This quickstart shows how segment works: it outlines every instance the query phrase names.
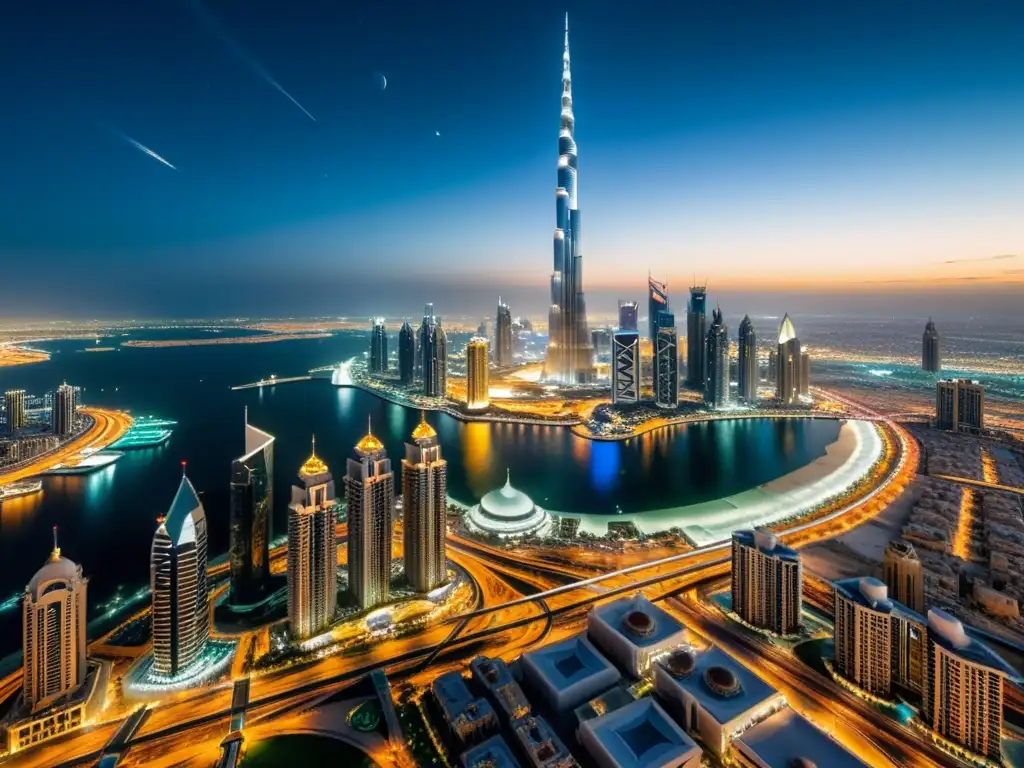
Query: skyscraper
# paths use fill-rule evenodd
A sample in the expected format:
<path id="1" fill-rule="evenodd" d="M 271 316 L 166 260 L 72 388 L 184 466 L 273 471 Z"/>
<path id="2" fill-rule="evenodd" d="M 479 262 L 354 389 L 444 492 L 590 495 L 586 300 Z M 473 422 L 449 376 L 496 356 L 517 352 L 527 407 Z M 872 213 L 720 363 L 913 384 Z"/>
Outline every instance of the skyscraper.
<path id="1" fill-rule="evenodd" d="M 687 315 L 687 376 L 686 381 L 687 387 L 700 392 L 704 392 L 707 367 L 706 356 L 706 286 L 695 286 L 691 286 Z"/>
<path id="2" fill-rule="evenodd" d="M 981 431 L 984 427 L 984 387 L 978 383 L 963 379 L 955 380 L 951 379 L 936 382 L 936 428 L 954 431 Z"/>
<path id="3" fill-rule="evenodd" d="M 426 421 L 424 415 L 412 434 L 412 441 L 406 443 L 405 457 L 402 461 L 403 528 L 405 573 L 410 586 L 417 592 L 427 593 L 447 580 L 446 558 L 446 517 L 447 497 L 446 484 L 447 462 L 443 459 L 436 432 Z"/>
<path id="4" fill-rule="evenodd" d="M 802 349 L 792 322 L 786 313 L 781 324 L 778 339 L 776 390 L 776 397 L 783 404 L 791 404 L 797 401 L 800 389 L 801 363 Z"/>
<path id="5" fill-rule="evenodd" d="M 230 567 L 230 601 L 236 605 L 252 604 L 262 598 L 269 576 L 269 546 L 273 508 L 273 459 L 274 437 L 248 423 L 246 408 L 245 421 L 245 454 L 233 461 L 231 470 L 229 559 Z"/>
<path id="6" fill-rule="evenodd" d="M 447 337 L 439 321 L 436 321 L 429 326 L 429 335 L 425 342 L 423 358 L 423 391 L 425 395 L 436 397 L 445 397 L 447 392 Z"/>
<path id="7" fill-rule="evenodd" d="M 799 360 L 800 364 L 799 368 L 798 389 L 798 393 L 803 396 L 808 396 L 811 379 L 811 360 L 807 347 L 802 348 Z"/>
<path id="8" fill-rule="evenodd" d="M 87 627 L 86 618 L 86 594 L 87 580 L 83 576 L 81 566 L 62 556 L 55 526 L 53 551 L 45 564 L 33 577 L 26 587 L 23 602 L 23 695 L 25 706 L 35 713 L 76 690 L 85 680 Z"/>
<path id="9" fill-rule="evenodd" d="M 379 374 L 386 373 L 388 369 L 387 337 L 384 318 L 375 318 L 372 324 L 369 369 L 370 372 Z"/>
<path id="10" fill-rule="evenodd" d="M 678 346 L 674 315 L 668 311 L 661 311 L 658 316 L 658 328 L 655 345 L 655 405 L 664 408 L 675 408 L 678 404 L 679 389 L 678 372 Z"/>
<path id="11" fill-rule="evenodd" d="M 667 291 L 667 283 L 660 283 L 648 275 L 648 311 L 649 335 L 653 346 L 656 340 L 658 328 L 658 316 L 661 312 L 670 310 L 669 301 Z"/>
<path id="12" fill-rule="evenodd" d="M 335 484 L 327 466 L 315 453 L 315 438 L 310 456 L 298 471 L 298 483 L 292 486 L 288 515 L 288 546 L 287 550 L 288 612 L 292 635 L 297 639 L 307 639 L 324 631 L 331 625 L 335 614 L 337 598 L 337 548 L 335 532 Z"/>
<path id="13" fill-rule="evenodd" d="M 638 402 L 640 394 L 640 357 L 639 346 L 640 340 L 639 333 L 635 330 L 618 329 L 613 335 L 612 370 L 612 403 L 633 403 Z"/>
<path id="14" fill-rule="evenodd" d="M 54 434 L 61 437 L 69 436 L 74 432 L 77 416 L 78 405 L 77 400 L 77 389 L 64 382 L 54 393 L 51 414 L 51 426 Z"/>
<path id="15" fill-rule="evenodd" d="M 713 408 L 717 409 L 725 407 L 729 401 L 729 349 L 728 330 L 724 323 L 721 310 L 716 308 L 713 312 L 712 324 L 707 333 L 706 342 L 706 361 L 707 371 L 704 401 Z"/>
<path id="16" fill-rule="evenodd" d="M 609 328 L 594 328 L 591 333 L 591 345 L 593 352 L 595 361 L 606 362 L 610 359 L 613 329 Z"/>
<path id="17" fill-rule="evenodd" d="M 618 305 L 618 328 L 621 330 L 637 330 L 638 316 L 638 303 L 629 301 L 619 300 Z"/>
<path id="18" fill-rule="evenodd" d="M 181 482 L 167 515 L 160 521 L 152 542 L 151 570 L 153 670 L 163 676 L 175 676 L 198 659 L 209 637 L 210 623 L 207 582 L 207 522 L 203 507 L 192 485 L 183 472 Z"/>
<path id="19" fill-rule="evenodd" d="M 896 600 L 919 614 L 925 614 L 924 577 L 922 564 L 911 544 L 901 540 L 890 541 L 883 556 L 883 577 L 889 593 Z"/>
<path id="20" fill-rule="evenodd" d="M 738 337 L 738 392 L 740 400 L 748 404 L 756 404 L 759 378 L 759 368 L 757 356 L 757 345 L 756 334 L 753 324 L 748 315 L 746 315 L 740 325 Z"/>
<path id="21" fill-rule="evenodd" d="M 574 139 L 574 120 L 571 89 L 568 18 L 566 13 L 562 79 L 562 88 L 556 199 L 556 227 L 554 233 L 554 262 L 551 280 L 551 306 L 549 316 L 549 339 L 545 371 L 547 376 L 564 384 L 574 384 L 592 381 L 594 374 L 583 287 L 582 256 L 580 237 L 580 214 L 577 203 L 577 148 Z"/>
<path id="22" fill-rule="evenodd" d="M 27 423 L 25 409 L 25 394 L 24 390 L 8 390 L 5 394 L 6 432 L 13 434 L 25 427 Z"/>
<path id="23" fill-rule="evenodd" d="M 433 303 L 427 303 L 424 308 L 424 313 L 422 321 L 417 333 L 417 338 L 415 364 L 415 378 L 424 383 L 427 377 L 426 372 L 429 365 L 428 358 L 430 341 L 433 335 L 433 328 L 436 323 Z"/>
<path id="24" fill-rule="evenodd" d="M 361 608 L 369 608 L 388 600 L 391 568 L 392 524 L 395 504 L 393 472 L 383 444 L 369 431 L 355 446 L 356 457 L 348 459 L 345 486 L 348 526 L 348 568 L 349 590 Z"/>
<path id="25" fill-rule="evenodd" d="M 506 367 L 513 365 L 513 341 L 512 318 L 509 305 L 504 303 L 499 299 L 496 316 L 494 360 L 497 367 Z M 486 339 L 486 334 L 480 334 Z"/>
<path id="26" fill-rule="evenodd" d="M 486 409 L 489 405 L 488 356 L 488 342 L 486 338 L 474 337 L 469 342 L 467 346 L 467 409 L 472 410 L 479 410 Z"/>
<path id="27" fill-rule="evenodd" d="M 933 320 L 929 317 L 923 334 L 922 347 L 922 371 L 937 373 L 941 371 L 940 338 Z"/>
<path id="28" fill-rule="evenodd" d="M 781 544 L 777 537 L 769 531 L 759 529 L 734 532 L 732 538 L 732 609 L 748 624 L 783 635 L 797 633 L 801 624 L 802 596 L 802 565 L 799 553 Z"/>
<path id="29" fill-rule="evenodd" d="M 414 332 L 407 319 L 399 330 L 398 345 L 398 359 L 400 384 L 407 385 L 413 383 L 415 376 L 416 340 Z"/>

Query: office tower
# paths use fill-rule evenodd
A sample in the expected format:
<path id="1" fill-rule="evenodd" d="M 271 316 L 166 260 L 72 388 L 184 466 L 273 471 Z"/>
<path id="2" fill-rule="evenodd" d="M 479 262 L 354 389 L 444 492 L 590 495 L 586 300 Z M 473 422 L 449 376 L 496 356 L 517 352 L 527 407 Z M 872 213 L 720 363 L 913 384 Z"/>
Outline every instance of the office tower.
<path id="1" fill-rule="evenodd" d="M 288 591 L 288 613 L 291 632 L 296 639 L 304 640 L 326 631 L 333 621 L 337 602 L 337 548 L 335 532 L 335 484 L 327 466 L 316 454 L 314 437 L 311 455 L 298 471 L 298 483 L 292 486 L 288 515 L 287 573 Z"/>
<path id="2" fill-rule="evenodd" d="M 729 400 L 729 349 L 728 330 L 724 323 L 723 316 L 721 310 L 716 308 L 713 312 L 712 324 L 707 333 L 705 354 L 706 366 L 705 402 L 713 408 L 717 409 L 727 407 Z"/>
<path id="3" fill-rule="evenodd" d="M 940 429 L 955 431 L 981 431 L 984 427 L 984 386 L 965 379 L 955 380 L 951 379 L 936 382 L 936 426 Z"/>
<path id="4" fill-rule="evenodd" d="M 429 328 L 429 336 L 425 342 L 423 358 L 423 391 L 426 396 L 445 397 L 447 392 L 447 340 L 446 335 L 439 321 L 435 321 Z"/>
<path id="5" fill-rule="evenodd" d="M 619 300 L 618 305 L 618 330 L 638 330 L 638 302 L 632 302 Z"/>
<path id="6" fill-rule="evenodd" d="M 1005 678 L 1017 678 L 1015 670 L 987 646 L 967 635 L 961 622 L 940 609 L 930 609 L 927 619 L 927 647 L 926 670 L 921 720 L 944 738 L 1000 764 Z"/>
<path id="7" fill-rule="evenodd" d="M 583 287 L 582 254 L 580 239 L 580 212 L 577 205 L 577 148 L 574 139 L 574 120 L 572 100 L 568 30 L 568 17 L 566 13 L 565 42 L 563 60 L 561 110 L 556 198 L 556 227 L 554 233 L 554 266 L 551 278 L 551 306 L 549 316 L 549 338 L 545 371 L 547 376 L 564 384 L 576 384 L 592 381 L 594 374 Z"/>
<path id="8" fill-rule="evenodd" d="M 801 346 L 792 322 L 786 313 L 781 324 L 778 339 L 778 349 L 776 359 L 776 397 L 783 404 L 791 404 L 796 402 L 800 391 L 801 352 Z"/>
<path id="9" fill-rule="evenodd" d="M 406 443 L 405 456 L 401 463 L 402 475 L 404 565 L 408 583 L 416 592 L 425 593 L 447 581 L 446 556 L 445 550 L 447 493 L 446 489 L 447 463 L 443 458 L 435 430 L 426 422 L 424 415 L 412 434 L 412 441 Z"/>
<path id="10" fill-rule="evenodd" d="M 395 504 L 393 472 L 383 444 L 369 431 L 355 446 L 356 457 L 348 459 L 345 486 L 348 526 L 348 567 L 349 591 L 361 608 L 370 608 L 388 600 L 391 568 L 392 522 Z"/>
<path id="11" fill-rule="evenodd" d="M 768 354 L 767 367 L 768 381 L 773 384 L 777 384 L 778 366 L 778 354 L 776 350 L 770 350 Z"/>
<path id="12" fill-rule="evenodd" d="M 894 540 L 889 543 L 883 556 L 883 577 L 889 593 L 897 601 L 918 613 L 924 615 L 925 609 L 923 566 L 912 545 L 901 540 Z"/>
<path id="13" fill-rule="evenodd" d="M 928 372 L 937 373 L 941 371 L 940 337 L 933 321 L 930 317 L 923 334 L 922 347 L 922 370 Z"/>
<path id="14" fill-rule="evenodd" d="M 732 603 L 734 612 L 749 624 L 782 635 L 796 634 L 800 629 L 802 604 L 802 565 L 799 553 L 781 544 L 776 535 L 762 529 L 735 531 L 732 536 Z"/>
<path id="15" fill-rule="evenodd" d="M 430 342 L 433 335 L 433 329 L 436 322 L 433 303 L 427 303 L 424 308 L 424 313 L 422 321 L 417 333 L 415 364 L 415 379 L 425 383 L 427 377 L 426 372 L 429 367 L 428 357 Z"/>
<path id="16" fill-rule="evenodd" d="M 639 333 L 635 330 L 625 330 L 619 329 L 613 335 L 612 370 L 612 403 L 635 403 L 639 401 L 640 393 L 640 355 L 639 348 L 640 340 Z"/>
<path id="17" fill-rule="evenodd" d="M 936 428 L 944 430 L 958 430 L 958 408 L 957 385 L 955 380 L 937 381 L 936 388 Z"/>
<path id="18" fill-rule="evenodd" d="M 738 337 L 738 396 L 741 401 L 748 404 L 756 404 L 759 378 L 759 369 L 757 355 L 757 345 L 756 334 L 753 324 L 748 315 L 746 315 L 740 325 Z"/>
<path id="19" fill-rule="evenodd" d="M 496 317 L 494 359 L 495 363 L 499 368 L 513 365 L 513 339 L 512 318 L 509 305 L 504 303 L 499 299 Z M 488 334 L 481 334 L 484 339 L 488 338 Z"/>
<path id="20" fill-rule="evenodd" d="M 667 283 L 660 283 L 648 275 L 648 312 L 649 334 L 653 346 L 657 338 L 658 324 L 658 316 L 661 312 L 670 310 L 669 301 L 667 291 Z"/>
<path id="21" fill-rule="evenodd" d="M 663 310 L 658 317 L 658 328 L 655 347 L 655 405 L 664 408 L 675 408 L 678 404 L 679 387 L 678 374 L 678 345 L 674 314 Z"/>
<path id="22" fill-rule="evenodd" d="M 798 386 L 798 393 L 803 396 L 808 396 L 811 376 L 810 356 L 806 348 L 802 348 L 800 356 L 800 364 Z"/>
<path id="23" fill-rule="evenodd" d="M 387 372 L 388 367 L 387 335 L 386 333 L 385 322 L 383 318 L 375 318 L 372 323 L 369 370 L 372 373 L 382 374 Z"/>
<path id="24" fill-rule="evenodd" d="M 873 577 L 860 577 L 834 582 L 835 622 L 834 638 L 835 652 L 835 671 L 863 690 L 880 697 L 892 697 L 894 685 L 920 693 L 925 673 L 926 631 L 923 617 L 890 598 L 885 584 Z"/>
<path id="25" fill-rule="evenodd" d="M 401 384 L 406 385 L 413 383 L 415 376 L 416 342 L 414 332 L 407 319 L 399 330 L 398 347 L 399 380 Z"/>
<path id="26" fill-rule="evenodd" d="M 594 356 L 595 361 L 607 361 L 611 354 L 611 347 L 613 330 L 609 328 L 596 328 L 591 333 L 591 339 Z"/>
<path id="27" fill-rule="evenodd" d="M 249 605 L 262 598 L 269 576 L 269 542 L 272 535 L 273 495 L 273 469 L 274 437 L 248 423 L 246 408 L 245 417 L 245 454 L 232 462 L 230 494 L 230 536 L 229 541 L 230 585 L 230 601 L 236 605 Z"/>
<path id="28" fill-rule="evenodd" d="M 25 394 L 24 390 L 10 390 L 5 393 L 6 429 L 8 433 L 13 434 L 25 427 L 27 423 L 25 409 Z"/>
<path id="29" fill-rule="evenodd" d="M 706 286 L 695 286 L 690 288 L 690 297 L 687 314 L 687 374 L 686 383 L 689 388 L 700 392 L 704 391 L 707 372 L 706 349 Z"/>
<path id="30" fill-rule="evenodd" d="M 467 410 L 480 410 L 485 409 L 489 406 L 488 381 L 488 342 L 486 338 L 474 337 L 469 341 L 466 354 L 467 358 Z"/>
<path id="31" fill-rule="evenodd" d="M 54 392 L 51 413 L 51 427 L 54 434 L 60 437 L 70 436 L 74 431 L 77 415 L 77 390 L 65 382 Z"/>
<path id="32" fill-rule="evenodd" d="M 86 672 L 86 643 L 87 639 L 86 598 L 87 579 L 83 577 L 81 566 L 62 556 L 57 541 L 57 532 L 55 526 L 53 551 L 44 566 L 36 573 L 26 587 L 23 603 L 23 695 L 25 706 L 35 713 L 76 690 L 84 680 Z"/>
<path id="33" fill-rule="evenodd" d="M 210 623 L 207 583 L 207 522 L 204 509 L 192 485 L 183 472 L 181 482 L 167 515 L 160 520 L 152 542 L 151 569 L 153 671 L 162 676 L 175 676 L 199 658 L 209 637 Z"/>

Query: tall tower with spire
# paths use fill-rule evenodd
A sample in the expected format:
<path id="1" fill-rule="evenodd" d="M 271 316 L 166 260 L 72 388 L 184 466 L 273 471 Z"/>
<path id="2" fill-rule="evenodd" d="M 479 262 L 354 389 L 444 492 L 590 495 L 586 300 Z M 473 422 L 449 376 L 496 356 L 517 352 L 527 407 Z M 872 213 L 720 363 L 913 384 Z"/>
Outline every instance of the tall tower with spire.
<path id="1" fill-rule="evenodd" d="M 445 526 L 447 501 L 446 484 L 447 464 L 442 455 L 436 432 L 426 421 L 424 415 L 412 433 L 411 441 L 406 443 L 405 457 L 402 461 L 403 524 L 405 573 L 410 586 L 417 592 L 429 592 L 447 580 Z"/>
<path id="2" fill-rule="evenodd" d="M 545 371 L 546 376 L 565 384 L 585 383 L 594 379 L 594 373 L 591 343 L 587 324 L 586 307 L 583 289 L 582 258 L 580 239 L 580 216 L 577 193 L 578 162 L 574 131 L 568 34 L 568 14 L 566 14 L 558 161 L 556 199 L 556 227 L 554 231 L 553 268 L 551 279 L 551 305 L 549 315 L 549 338 Z"/>

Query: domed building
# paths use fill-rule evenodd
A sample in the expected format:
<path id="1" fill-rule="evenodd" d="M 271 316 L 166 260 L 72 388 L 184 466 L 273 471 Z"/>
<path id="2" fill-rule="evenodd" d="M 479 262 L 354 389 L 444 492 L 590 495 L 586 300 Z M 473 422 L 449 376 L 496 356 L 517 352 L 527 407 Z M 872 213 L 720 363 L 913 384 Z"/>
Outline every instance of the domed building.
<path id="1" fill-rule="evenodd" d="M 509 473 L 505 485 L 501 488 L 490 492 L 483 497 L 480 502 L 469 510 L 464 517 L 464 523 L 472 532 L 487 535 L 493 534 L 505 538 L 514 538 L 530 536 L 543 537 L 549 535 L 551 528 L 551 518 L 547 512 L 535 504 L 529 496 L 512 486 Z"/>

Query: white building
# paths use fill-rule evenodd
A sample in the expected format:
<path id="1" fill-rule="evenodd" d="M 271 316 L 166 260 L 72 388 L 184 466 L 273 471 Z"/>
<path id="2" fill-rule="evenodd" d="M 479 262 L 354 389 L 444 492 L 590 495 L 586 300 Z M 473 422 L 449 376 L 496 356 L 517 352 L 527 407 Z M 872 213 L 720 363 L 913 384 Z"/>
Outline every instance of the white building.
<path id="1" fill-rule="evenodd" d="M 551 527 L 550 515 L 534 503 L 530 497 L 512 486 L 508 474 L 506 483 L 503 487 L 490 492 L 483 497 L 480 502 L 469 510 L 463 518 L 464 524 L 472 532 L 484 535 L 496 535 L 503 538 L 515 538 L 529 536 L 543 537 L 549 534 Z"/>
<path id="2" fill-rule="evenodd" d="M 635 596 L 623 598 L 610 603 L 592 608 L 588 614 L 587 631 L 589 639 L 610 659 L 629 674 L 638 678 L 645 676 L 651 671 L 652 660 L 684 644 L 685 640 L 685 627 L 677 620 L 662 609 L 654 605 L 638 592 Z"/>
<path id="3" fill-rule="evenodd" d="M 787 707 L 747 730 L 733 741 L 732 757 L 735 764 L 743 768 L 865 768 L 866 764 L 795 711 Z"/>
<path id="4" fill-rule="evenodd" d="M 621 676 L 617 669 L 583 636 L 577 636 L 523 654 L 521 661 L 526 680 L 551 708 L 559 712 L 570 710 L 591 699 L 616 684 Z"/>
<path id="5" fill-rule="evenodd" d="M 610 713 L 583 723 L 577 732 L 580 741 L 600 768 L 699 768 L 702 752 L 688 734 L 684 731 L 651 698 L 643 698 Z"/>

